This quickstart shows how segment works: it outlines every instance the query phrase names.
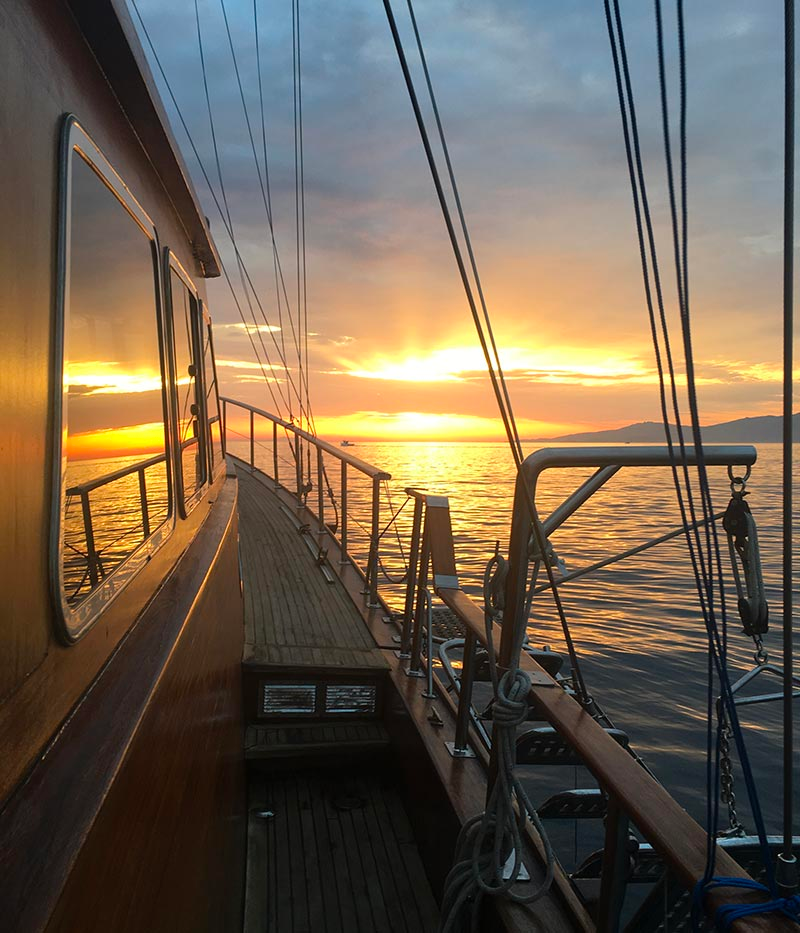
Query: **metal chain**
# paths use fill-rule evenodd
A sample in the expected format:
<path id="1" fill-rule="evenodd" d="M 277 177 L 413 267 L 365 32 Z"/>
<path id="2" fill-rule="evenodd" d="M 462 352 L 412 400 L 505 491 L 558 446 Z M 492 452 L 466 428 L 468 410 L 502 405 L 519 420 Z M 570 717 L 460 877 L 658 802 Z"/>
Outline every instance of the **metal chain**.
<path id="1" fill-rule="evenodd" d="M 720 799 L 728 807 L 729 829 L 723 831 L 719 834 L 728 837 L 733 836 L 737 837 L 745 835 L 745 829 L 739 820 L 736 810 L 736 799 L 734 789 L 734 779 L 732 761 L 730 750 L 730 741 L 732 734 L 724 709 L 721 714 L 720 735 Z"/>
<path id="2" fill-rule="evenodd" d="M 768 662 L 769 658 L 768 652 L 764 648 L 763 641 L 759 635 L 754 635 L 753 639 L 756 650 L 754 656 L 756 663 L 760 665 L 764 665 Z"/>

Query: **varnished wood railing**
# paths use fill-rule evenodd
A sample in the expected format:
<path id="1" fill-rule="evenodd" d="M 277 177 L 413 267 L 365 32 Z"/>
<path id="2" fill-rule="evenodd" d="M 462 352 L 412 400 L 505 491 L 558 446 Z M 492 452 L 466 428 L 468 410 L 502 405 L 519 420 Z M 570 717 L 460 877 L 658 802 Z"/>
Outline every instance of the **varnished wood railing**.
<path id="1" fill-rule="evenodd" d="M 532 678 L 530 702 L 576 752 L 609 798 L 600 896 L 597 911 L 597 930 L 617 930 L 629 861 L 625 847 L 629 821 L 662 858 L 666 869 L 690 892 L 705 872 L 708 836 L 666 789 L 530 656 L 523 652 L 519 664 Z M 476 643 L 496 652 L 501 665 L 510 661 L 503 657 L 504 642 L 509 645 L 510 631 L 493 622 L 491 643 L 487 638 L 484 611 L 459 588 L 450 516 L 446 498 L 417 495 L 421 505 L 422 553 L 415 579 L 417 588 L 428 583 L 428 557 L 436 594 L 464 625 L 466 632 L 462 680 L 469 680 L 468 664 Z M 510 557 L 518 563 L 509 572 L 507 591 L 520 596 L 526 579 L 530 512 L 522 501 L 541 470 L 553 465 L 574 465 L 564 462 L 573 456 L 574 452 L 545 451 L 529 465 L 531 475 L 519 482 Z M 598 467 L 596 489 L 617 470 L 607 468 L 611 457 L 632 461 L 631 465 L 662 465 L 669 462 L 661 450 L 650 448 L 595 449 L 581 465 Z M 710 916 L 724 903 L 754 903 L 766 899 L 758 892 L 721 887 L 709 891 L 704 904 Z M 739 920 L 737 928 L 752 933 L 795 930 L 797 926 L 781 915 L 758 914 Z M 717 448 L 707 463 L 747 465 L 755 460 L 754 448 Z M 743 878 L 750 877 L 724 849 L 716 847 L 716 875 Z M 467 682 L 460 693 L 458 719 L 464 744 L 468 737 L 470 692 Z M 567 507 L 553 514 L 562 520 L 574 510 Z M 419 603 L 412 645 L 420 624 Z M 551 528 L 561 523 L 551 520 Z"/>

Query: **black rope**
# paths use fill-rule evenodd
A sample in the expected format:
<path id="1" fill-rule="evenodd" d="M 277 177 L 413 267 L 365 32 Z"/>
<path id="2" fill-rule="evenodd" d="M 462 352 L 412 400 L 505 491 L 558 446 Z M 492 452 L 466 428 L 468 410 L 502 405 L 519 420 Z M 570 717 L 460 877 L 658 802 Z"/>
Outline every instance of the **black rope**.
<path id="1" fill-rule="evenodd" d="M 717 823 L 719 802 L 716 790 L 719 773 L 719 740 L 713 749 L 713 674 L 716 670 L 733 729 L 760 836 L 764 842 L 763 823 L 726 671 L 727 628 L 719 543 L 716 529 L 710 521 L 713 512 L 700 428 L 689 314 L 686 158 L 686 62 L 682 0 L 677 0 L 680 80 L 680 192 L 681 216 L 678 222 L 672 164 L 660 0 L 655 1 L 663 132 L 682 334 L 685 359 L 691 428 L 697 460 L 700 501 L 706 525 L 704 551 L 700 528 L 695 524 L 693 535 L 687 520 L 687 510 L 696 524 L 696 513 L 681 422 L 674 369 L 658 269 L 658 261 L 649 209 L 637 129 L 634 103 L 618 0 L 614 0 L 613 23 L 608 0 L 604 0 L 619 100 L 636 220 L 643 277 L 659 378 L 659 392 L 666 436 L 671 456 L 675 486 L 709 643 L 708 662 L 707 793 L 707 812 L 709 835 L 705 882 L 712 875 L 715 849 L 710 834 Z M 685 490 L 681 489 L 667 414 L 665 376 L 652 298 L 648 252 L 645 248 L 645 229 L 669 378 Z M 714 575 L 715 569 L 719 586 L 722 632 L 717 625 L 714 600 Z"/>
<path id="2" fill-rule="evenodd" d="M 261 61 L 258 18 L 258 0 L 253 0 L 254 30 L 260 115 L 266 195 L 273 249 L 273 273 L 275 278 L 276 294 L 276 302 L 278 314 L 282 355 L 286 360 L 286 352 L 282 310 L 281 285 L 287 302 L 287 312 L 292 328 L 293 326 L 282 268 L 279 281 L 279 259 L 272 221 L 272 206 L 266 126 Z"/>
<path id="3" fill-rule="evenodd" d="M 784 689 L 783 712 L 783 773 L 784 777 L 783 800 L 783 861 L 793 863 L 793 807 L 793 668 L 792 525 L 793 488 L 792 483 L 793 449 L 793 287 L 794 211 L 795 88 L 794 84 L 795 50 L 794 0 L 785 0 L 785 97 L 783 257 L 783 358 L 784 362 L 783 383 L 783 511 L 782 534 L 783 558 L 782 574 L 783 594 L 783 663 Z"/>
<path id="4" fill-rule="evenodd" d="M 258 299 L 244 261 L 239 253 L 235 237 L 228 224 L 224 211 L 182 112 L 139 9 L 135 0 L 131 1 L 154 60 L 199 167 L 219 215 L 224 228 L 230 239 L 235 253 L 242 263 L 247 280 L 258 302 Z M 256 359 L 277 410 L 279 406 L 275 398 L 265 367 L 252 336 L 251 325 L 258 335 L 263 349 L 265 349 L 255 318 L 252 325 L 247 322 L 239 299 L 224 262 L 220 256 L 220 267 Z M 268 359 L 268 364 L 274 375 L 274 369 Z"/>
<path id="5" fill-rule="evenodd" d="M 412 0 L 406 0 L 421 63 L 451 186 L 470 263 L 493 355 L 493 359 L 498 375 L 498 379 L 508 412 L 512 412 L 512 406 L 499 355 L 494 336 L 470 235 L 466 221 L 438 106 L 428 68 L 427 61 L 416 20 Z M 512 413 L 511 420 L 514 436 L 513 441 L 522 459 L 522 446 L 516 424 Z"/>
<path id="6" fill-rule="evenodd" d="M 533 492 L 522 469 L 523 455 L 507 390 L 499 386 L 503 375 L 496 372 L 478 311 L 477 305 L 428 135 L 418 98 L 392 8 L 391 0 L 384 0 L 384 6 L 400 64 L 404 77 L 431 175 L 458 269 L 487 367 L 495 397 L 518 473 L 522 477 L 528 492 L 526 499 L 535 539 L 543 560 L 571 662 L 577 695 L 586 703 L 590 701 L 560 595 L 556 586 L 554 572 L 547 557 L 548 549 L 546 536 L 533 500 Z M 448 168 L 456 200 L 460 204 L 454 174 L 448 157 Z M 426 78 L 433 105 L 437 113 L 431 81 L 426 67 Z M 436 121 L 442 140 L 444 136 L 441 120 Z M 419 48 L 422 44 L 415 25 L 415 33 Z M 460 216 L 465 229 L 466 223 L 462 210 Z M 474 254 L 470 251 L 471 258 L 474 263 Z"/>
<path id="7" fill-rule="evenodd" d="M 225 0 L 220 0 L 220 4 L 236 79 L 243 111 L 263 204 L 267 219 L 269 232 L 271 237 L 273 257 L 277 276 L 279 274 L 282 282 L 282 273 L 275 235 L 271 207 L 271 200 L 268 196 L 258 159 L 249 112 L 245 97 L 235 48 L 230 29 Z M 273 341 L 281 358 L 288 383 L 289 372 L 286 360 L 283 340 L 280 348 L 273 334 Z M 265 172 L 267 167 L 265 127 L 262 108 L 262 130 L 265 158 Z M 279 318 L 282 328 L 282 320 L 280 298 L 280 293 L 278 290 L 278 300 Z M 260 77 L 260 58 L 258 62 L 259 84 L 259 92 L 262 93 Z M 291 311 L 287 297 L 287 313 L 292 324 Z"/>

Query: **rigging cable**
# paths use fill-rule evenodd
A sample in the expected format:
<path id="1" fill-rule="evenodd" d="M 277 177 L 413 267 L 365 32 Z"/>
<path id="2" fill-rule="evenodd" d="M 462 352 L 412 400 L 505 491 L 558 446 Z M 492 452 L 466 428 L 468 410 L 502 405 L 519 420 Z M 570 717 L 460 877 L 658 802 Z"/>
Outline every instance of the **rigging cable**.
<path id="1" fill-rule="evenodd" d="M 258 20 L 258 0 L 253 0 L 254 31 L 260 116 L 267 206 L 271 224 L 272 218 L 272 208 L 266 128 L 266 123 L 264 102 Z M 276 301 L 278 313 L 282 357 L 286 359 L 286 353 L 282 311 L 281 291 L 278 276 L 278 256 L 274 233 L 271 226 L 271 231 L 273 242 L 273 272 L 275 277 L 276 293 Z M 286 289 L 283 274 L 281 269 L 281 281 L 285 295 Z M 287 297 L 287 315 L 289 310 Z"/>
<path id="2" fill-rule="evenodd" d="M 282 279 L 282 271 L 275 238 L 272 216 L 258 160 L 249 112 L 244 93 L 237 57 L 230 30 L 225 1 L 220 0 L 220 4 L 236 79 L 260 190 L 272 241 L 273 252 L 277 262 L 277 267 Z M 213 119 L 210 102 L 208 102 L 208 91 L 201 41 L 201 60 L 210 120 L 212 127 L 212 140 L 214 140 L 214 149 L 224 202 L 227 210 L 227 200 L 224 196 L 224 189 L 213 127 Z M 294 388 L 293 380 L 290 380 L 287 362 L 273 334 L 272 339 L 283 364 L 288 384 Z M 294 334 L 294 329 L 288 297 L 286 296 L 287 311 Z M 288 406 L 291 419 L 291 394 L 290 392 Z M 301 410 L 303 404 L 302 395 L 298 394 Z M 228 218 L 232 225 L 229 209 Z M 270 327 L 265 315 L 265 323 Z M 198 38 L 200 36 L 198 20 Z"/>
<path id="3" fill-rule="evenodd" d="M 234 232 L 229 225 L 226 215 L 182 112 L 135 0 L 131 1 L 140 23 L 142 30 L 176 112 L 227 234 L 230 239 L 234 252 L 244 271 L 245 277 L 264 318 L 265 316 L 245 263 L 239 251 Z M 252 324 L 247 322 L 238 297 L 223 260 L 220 256 L 220 266 L 252 348 L 275 404 L 279 408 L 272 390 L 270 379 L 267 375 L 252 336 L 254 331 L 257 335 L 268 364 L 273 374 L 273 380 L 279 387 L 279 381 L 276 376 L 262 337 L 260 327 L 253 316 Z"/>
<path id="4" fill-rule="evenodd" d="M 131 2 L 154 60 L 176 112 L 225 229 L 231 241 L 235 254 L 240 257 L 235 238 L 229 226 L 223 209 L 184 117 L 138 7 L 136 0 L 131 0 Z M 271 383 L 252 336 L 253 329 L 258 337 L 270 368 L 274 375 L 274 368 L 269 360 L 258 325 L 254 319 L 252 325 L 246 321 L 242 307 L 224 262 L 219 256 L 221 270 L 230 291 L 233 300 L 265 382 L 268 387 L 277 411 L 279 406 L 275 398 Z M 243 259 L 241 260 L 245 275 L 252 289 L 252 282 Z"/>
<path id="5" fill-rule="evenodd" d="M 782 535 L 783 557 L 782 574 L 783 596 L 783 728 L 783 851 L 778 858 L 778 885 L 784 891 L 791 894 L 798 888 L 797 860 L 793 853 L 793 781 L 794 767 L 793 710 L 793 594 L 792 558 L 793 450 L 793 350 L 794 320 L 793 303 L 795 112 L 795 31 L 794 0 L 784 0 L 785 47 L 784 92 L 784 190 L 783 243 L 783 455 L 783 510 Z"/>
<path id="6" fill-rule="evenodd" d="M 272 243 L 273 261 L 276 273 L 282 275 L 275 236 L 271 207 L 271 198 L 268 198 L 257 155 L 250 117 L 245 97 L 236 53 L 230 29 L 225 0 L 220 0 L 220 4 L 236 79 L 243 111 L 263 204 L 267 218 Z M 277 305 L 282 328 L 282 320 L 280 292 L 276 278 Z M 265 172 L 267 167 L 266 152 L 266 139 L 262 108 L 262 130 L 265 158 Z M 285 352 L 282 345 L 280 351 L 288 383 L 288 366 L 286 365 Z M 259 82 L 259 90 L 261 94 L 260 73 L 260 60 L 258 64 Z M 287 312 L 291 321 L 291 311 L 289 307 L 287 297 Z M 289 394 L 289 410 L 291 418 L 291 394 Z"/>
<path id="7" fill-rule="evenodd" d="M 709 834 L 706 873 L 697 886 L 696 907 L 713 872 L 715 848 L 710 832 L 717 826 L 719 800 L 716 793 L 719 777 L 719 734 L 714 765 L 712 761 L 713 670 L 717 670 L 722 694 L 734 732 L 760 838 L 768 877 L 772 888 L 772 871 L 763 822 L 726 669 L 727 629 L 719 545 L 715 527 L 706 525 L 707 566 L 703 556 L 699 529 L 695 528 L 699 557 L 695 558 L 676 468 L 673 464 L 673 474 L 709 642 L 708 683 L 708 704 L 707 811 Z M 677 1 L 681 92 L 680 143 L 681 215 L 679 235 L 671 161 L 660 3 L 655 0 L 663 128 L 680 309 L 692 430 L 697 459 L 704 524 L 711 516 L 711 495 L 702 451 L 689 319 L 686 184 L 686 114 L 685 47 L 682 0 Z M 640 195 L 651 247 L 651 257 L 667 356 L 670 361 L 668 330 L 663 313 L 655 252 L 638 140 L 634 106 L 618 0 L 613 0 L 617 33 L 615 37 L 608 0 L 604 0 L 633 198 L 643 275 L 659 376 L 659 386 L 665 430 L 671 453 L 672 447 L 665 401 L 664 375 L 655 325 L 639 204 Z M 694 507 L 688 475 L 688 461 L 679 423 L 679 439 L 689 508 L 694 518 Z M 713 575 L 715 563 L 719 579 L 722 632 L 720 636 L 714 609 Z M 673 370 L 670 363 L 673 403 L 678 409 Z M 627 98 L 623 94 L 620 63 L 624 72 Z M 632 140 L 637 170 L 633 172 Z M 626 113 L 626 102 L 630 119 L 630 135 Z"/>
<path id="8" fill-rule="evenodd" d="M 185 119 L 135 0 L 131 0 L 152 55 L 186 136 L 233 248 L 236 258 L 250 291 L 245 286 L 245 292 L 253 320 L 252 325 L 247 322 L 238 297 L 223 260 L 220 256 L 220 265 L 265 382 L 272 398 L 276 410 L 280 415 L 280 408 L 272 388 L 273 383 L 277 386 L 282 398 L 286 401 L 280 389 L 280 379 L 278 378 L 263 339 L 261 326 L 256 322 L 249 296 L 251 292 L 274 343 L 278 349 L 274 334 L 237 243 L 235 233 L 228 218 L 226 208 L 221 203 Z M 256 334 L 272 374 L 272 380 L 267 374 L 253 338 L 253 331 Z M 290 371 L 288 383 L 298 394 Z"/>
<path id="9" fill-rule="evenodd" d="M 388 22 L 404 77 L 431 175 L 457 266 L 489 374 L 498 407 L 518 473 L 528 487 L 527 477 L 522 469 L 523 456 L 510 403 L 506 404 L 508 392 L 500 387 L 501 377 L 495 370 L 469 278 L 421 110 L 413 79 L 410 72 L 402 40 L 399 33 L 390 0 L 383 0 Z M 544 563 L 573 669 L 576 691 L 581 700 L 588 704 L 591 699 L 586 688 L 559 592 L 556 588 L 554 570 L 546 558 Z M 546 555 L 548 551 L 545 532 L 533 501 L 532 491 L 528 489 L 527 501 L 534 533 L 540 553 Z M 432 84 L 428 81 L 428 89 L 434 101 Z M 443 127 L 439 121 L 440 138 L 444 139 Z M 451 173 L 451 181 L 456 191 L 455 178 Z"/>
<path id="10" fill-rule="evenodd" d="M 230 234 L 233 240 L 234 234 L 234 227 L 222 171 L 216 135 L 215 122 L 211 105 L 200 20 L 198 0 L 194 0 L 196 30 L 204 93 L 216 169 L 220 187 L 220 191 Z M 255 314 L 245 282 L 241 259 L 238 250 L 236 250 L 236 258 L 241 284 L 252 316 L 255 323 Z M 267 358 L 274 376 L 274 369 L 268 356 Z M 258 324 L 256 328 L 258 333 Z M 266 347 L 264 351 L 266 356 Z"/>

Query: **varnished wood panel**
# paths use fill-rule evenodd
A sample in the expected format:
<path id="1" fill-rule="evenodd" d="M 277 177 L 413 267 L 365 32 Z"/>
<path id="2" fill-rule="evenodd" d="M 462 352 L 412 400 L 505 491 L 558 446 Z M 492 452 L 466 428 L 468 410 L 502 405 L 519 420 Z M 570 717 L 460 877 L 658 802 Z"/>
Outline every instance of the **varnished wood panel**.
<path id="1" fill-rule="evenodd" d="M 76 647 L 64 648 L 54 637 L 54 611 L 49 594 L 48 544 L 50 535 L 53 420 L 52 399 L 61 377 L 53 372 L 53 327 L 56 289 L 57 193 L 59 138 L 64 113 L 75 112 L 155 223 L 163 245 L 169 245 L 202 287 L 201 269 L 175 205 L 131 123 L 66 2 L 62 0 L 17 0 L 0 4 L 0 135 L 4 167 L 0 179 L 0 332 L 3 338 L 0 390 L 3 400 L 3 440 L 0 451 L 3 496 L 0 516 L 0 720 L 0 801 L 5 800 L 45 747 L 147 603 L 194 534 L 208 506 L 187 524 L 117 599 L 95 628 Z M 88 14 L 109 8 L 110 0 L 81 4 Z"/>
<path id="2" fill-rule="evenodd" d="M 242 624 L 236 545 L 235 481 L 224 485 L 201 533 L 51 745 L 0 815 L 0 914 L 16 933 L 32 931 L 194 931 L 231 929 L 241 903 L 244 801 L 240 671 Z"/>

